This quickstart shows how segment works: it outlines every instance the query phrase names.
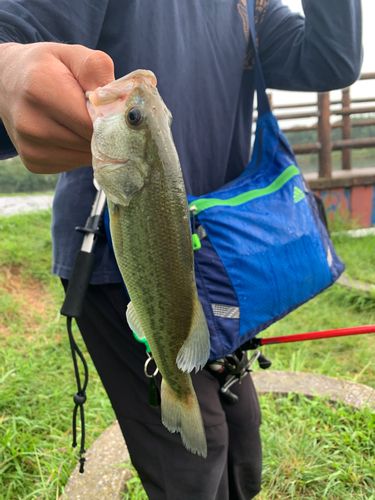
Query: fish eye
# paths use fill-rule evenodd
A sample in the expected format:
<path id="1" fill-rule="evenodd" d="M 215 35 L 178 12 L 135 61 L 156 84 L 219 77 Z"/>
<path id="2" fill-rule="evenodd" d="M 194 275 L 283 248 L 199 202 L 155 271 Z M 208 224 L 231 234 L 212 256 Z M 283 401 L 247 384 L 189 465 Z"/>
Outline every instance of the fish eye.
<path id="1" fill-rule="evenodd" d="M 137 107 L 133 107 L 128 111 L 127 116 L 127 120 L 129 125 L 133 126 L 137 126 L 141 124 L 143 120 L 143 113 L 141 109 Z"/>

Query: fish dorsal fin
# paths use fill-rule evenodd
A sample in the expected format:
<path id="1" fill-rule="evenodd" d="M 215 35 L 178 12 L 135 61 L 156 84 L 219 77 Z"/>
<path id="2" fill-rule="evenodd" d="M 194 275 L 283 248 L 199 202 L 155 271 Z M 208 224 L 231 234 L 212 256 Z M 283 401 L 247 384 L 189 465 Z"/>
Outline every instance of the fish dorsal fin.
<path id="1" fill-rule="evenodd" d="M 139 320 L 135 310 L 132 303 L 133 302 L 129 302 L 128 307 L 127 305 L 126 317 L 128 324 L 132 331 L 136 333 L 137 336 L 140 340 L 145 339 L 145 335 L 143 330 L 139 322 Z"/>
<path id="2" fill-rule="evenodd" d="M 210 351 L 210 337 L 207 322 L 200 301 L 197 299 L 191 330 L 189 334 L 177 355 L 176 361 L 178 368 L 185 372 L 190 372 L 195 368 L 196 371 L 204 367 L 209 357 Z"/>

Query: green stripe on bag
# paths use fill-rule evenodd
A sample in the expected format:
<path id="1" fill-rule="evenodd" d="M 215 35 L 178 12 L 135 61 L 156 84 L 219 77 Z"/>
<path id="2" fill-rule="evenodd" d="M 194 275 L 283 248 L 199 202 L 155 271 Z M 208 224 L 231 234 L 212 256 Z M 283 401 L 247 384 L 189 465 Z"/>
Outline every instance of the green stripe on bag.
<path id="1" fill-rule="evenodd" d="M 275 192 L 280 189 L 292 178 L 300 174 L 299 170 L 295 165 L 291 165 L 268 186 L 264 188 L 251 190 L 228 199 L 206 198 L 197 199 L 189 204 L 189 208 L 195 206 L 194 215 L 196 215 L 202 211 L 215 206 L 222 205 L 234 206 L 243 204 L 249 201 Z"/>

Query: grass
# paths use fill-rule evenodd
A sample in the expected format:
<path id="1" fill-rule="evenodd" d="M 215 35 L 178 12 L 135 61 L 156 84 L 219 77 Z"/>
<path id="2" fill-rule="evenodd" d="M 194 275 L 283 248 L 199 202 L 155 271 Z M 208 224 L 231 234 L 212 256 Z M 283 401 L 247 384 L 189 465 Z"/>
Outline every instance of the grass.
<path id="1" fill-rule="evenodd" d="M 57 278 L 50 275 L 51 258 L 50 211 L 0 218 L 0 286 L 2 290 L 0 297 L 0 500 L 57 500 L 78 458 L 71 448 L 71 419 L 75 382 L 65 325 L 58 312 L 63 300 L 62 288 Z M 260 397 L 263 415 L 262 436 L 264 447 L 264 469 L 263 490 L 258 499 L 357 499 L 375 500 L 375 453 L 373 436 L 375 420 L 369 409 L 359 412 L 345 406 L 331 405 L 325 400 L 291 397 L 280 399 Z M 375 335 L 363 335 L 354 337 L 263 347 L 263 352 L 272 360 L 274 369 L 305 371 L 340 377 L 366 384 L 375 388 L 375 363 L 373 359 Z M 375 297 L 358 292 L 351 292 L 336 285 L 263 332 L 263 337 L 341 327 L 375 323 Z M 104 390 L 76 329 L 75 336 L 89 364 L 90 377 L 86 407 L 88 447 L 113 420 L 114 415 Z M 339 255 L 344 256 L 352 277 L 358 279 L 362 271 L 368 280 L 372 266 L 371 241 L 364 238 L 346 240 L 340 237 L 335 242 Z M 129 485 L 125 500 L 146 500 L 146 496 L 136 475 Z M 358 243 L 357 254 L 350 253 L 350 245 Z M 357 258 L 362 247 L 366 250 Z"/>
<path id="2" fill-rule="evenodd" d="M 375 337 L 371 335 L 358 335 L 345 337 L 279 345 L 270 345 L 262 347 L 262 352 L 273 361 L 272 368 L 278 370 L 303 371 L 342 378 L 365 384 L 375 388 L 375 363 L 372 356 L 375 345 Z M 260 336 L 264 338 L 268 337 L 322 330 L 355 326 L 375 323 L 375 299 L 358 292 L 349 292 L 338 285 L 335 285 L 282 320 L 276 323 L 263 332 Z"/>
<path id="3" fill-rule="evenodd" d="M 33 330 L 20 335 L 15 339 L 3 339 L 1 348 L 7 350 L 0 362 L 2 366 L 1 375 L 2 385 L 0 401 L 0 413 L 2 417 L 0 432 L 0 496 L 2 500 L 58 498 L 58 493 L 66 482 L 76 462 L 75 452 L 71 449 L 71 419 L 73 404 L 74 382 L 68 345 L 61 327 L 56 318 L 46 332 L 44 326 L 33 323 Z M 113 421 L 114 416 L 100 383 L 95 375 L 90 384 L 90 404 L 86 406 L 86 416 L 89 426 L 87 446 Z M 95 372 L 91 366 L 91 376 Z"/>
<path id="4" fill-rule="evenodd" d="M 73 405 L 73 394 L 76 392 L 70 352 L 64 325 L 57 312 L 61 301 L 46 286 L 41 293 L 49 298 L 42 309 L 36 310 L 33 300 L 20 298 L 16 293 L 11 303 L 5 306 L 6 314 L 2 330 L 0 364 L 0 413 L 1 417 L 0 434 L 0 500 L 33 499 L 55 499 L 67 480 L 76 462 L 75 452 L 71 449 L 71 420 Z M 90 376 L 89 402 L 85 410 L 88 427 L 87 447 L 114 419 L 113 412 L 95 370 L 85 352 L 89 364 Z M 21 283 L 24 290 L 31 294 L 34 289 L 28 280 L 23 281 L 18 274 L 19 281 L 13 277 L 11 283 Z"/>
<path id="5" fill-rule="evenodd" d="M 346 264 L 346 271 L 349 276 L 366 282 L 375 284 L 375 235 L 370 235 L 359 238 L 353 238 L 344 233 L 345 234 L 339 234 L 332 237 L 334 243 L 339 249 L 340 257 Z"/>
<path id="6" fill-rule="evenodd" d="M 0 388 L 0 500 L 55 499 L 63 492 L 63 487 L 76 463 L 76 453 L 72 450 L 71 422 L 73 406 L 73 396 L 76 391 L 72 361 L 64 322 L 60 317 L 59 312 L 63 299 L 62 287 L 58 279 L 50 274 L 51 260 L 50 211 L 32 213 L 0 218 L 0 229 L 3 236 L 0 242 Z M 89 402 L 85 408 L 87 423 L 87 436 L 86 447 L 90 445 L 114 419 L 114 414 L 101 383 L 76 329 L 75 334 L 78 344 L 85 354 L 90 369 Z"/>
<path id="7" fill-rule="evenodd" d="M 18 268 L 23 277 L 41 281 L 45 284 L 51 284 L 57 280 L 50 275 L 52 244 L 50 233 L 51 211 L 39 211 L 30 213 L 15 215 L 10 217 L 0 216 L 0 230 L 3 236 L 0 243 L 0 267 L 4 269 L 9 268 Z"/>
<path id="8" fill-rule="evenodd" d="M 341 405 L 331 406 L 327 400 L 317 399 L 311 400 L 305 397 L 296 397 L 291 395 L 287 398 L 275 399 L 271 396 L 261 397 L 261 403 L 263 416 L 262 435 L 264 454 L 264 464 L 263 471 L 264 491 L 258 496 L 259 500 L 288 499 L 312 499 L 333 500 L 374 499 L 375 483 L 374 467 L 375 444 L 373 438 L 375 416 L 368 410 L 359 412 L 349 407 Z"/>

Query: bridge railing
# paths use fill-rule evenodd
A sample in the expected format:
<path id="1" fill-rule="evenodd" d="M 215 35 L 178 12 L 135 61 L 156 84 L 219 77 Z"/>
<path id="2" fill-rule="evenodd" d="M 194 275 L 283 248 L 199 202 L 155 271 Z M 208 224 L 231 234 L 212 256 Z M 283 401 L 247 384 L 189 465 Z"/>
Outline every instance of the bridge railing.
<path id="1" fill-rule="evenodd" d="M 292 145 L 295 154 L 304 154 L 315 153 L 319 155 L 319 168 L 318 177 L 332 178 L 332 151 L 342 150 L 342 170 L 351 170 L 351 149 L 358 149 L 375 147 L 375 137 L 352 139 L 352 127 L 375 125 L 375 119 L 350 120 L 352 115 L 357 114 L 375 113 L 375 97 L 351 98 L 350 87 L 342 90 L 342 99 L 330 101 L 330 92 L 318 93 L 316 103 L 310 103 L 272 105 L 272 94 L 269 94 L 270 103 L 276 117 L 279 121 L 311 118 L 316 117 L 317 123 L 310 126 L 294 126 L 290 128 L 281 128 L 285 132 L 297 132 L 317 130 L 317 141 L 313 143 Z M 333 128 L 341 128 L 341 139 L 332 141 L 332 132 Z M 375 80 L 375 73 L 363 73 L 358 80 Z M 332 115 L 341 116 L 341 121 L 333 123 L 329 122 Z M 315 107 L 312 111 L 295 111 L 297 108 Z M 341 105 L 341 109 L 330 109 L 334 105 Z M 360 107 L 351 105 L 366 104 Z M 281 112 L 278 110 L 287 110 L 287 112 Z"/>

